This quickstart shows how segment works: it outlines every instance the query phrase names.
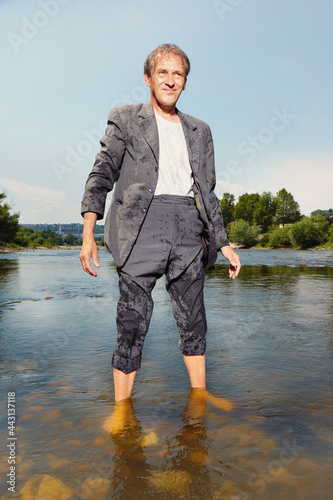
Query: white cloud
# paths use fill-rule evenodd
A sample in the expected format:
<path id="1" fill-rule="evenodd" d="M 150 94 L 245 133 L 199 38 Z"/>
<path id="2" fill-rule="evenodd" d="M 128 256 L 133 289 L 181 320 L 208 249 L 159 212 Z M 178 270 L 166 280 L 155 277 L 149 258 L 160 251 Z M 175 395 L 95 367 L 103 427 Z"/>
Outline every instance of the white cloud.
<path id="1" fill-rule="evenodd" d="M 312 211 L 319 209 L 328 209 L 333 207 L 333 159 L 321 156 L 318 154 L 310 153 L 305 157 L 301 156 L 292 158 L 281 159 L 278 161 L 271 159 L 268 161 L 269 167 L 261 170 L 260 178 L 254 179 L 251 183 L 251 189 L 247 191 L 253 191 L 257 192 L 270 191 L 274 194 L 281 189 L 284 188 L 291 193 L 299 204 L 302 213 L 309 216 Z"/>
<path id="2" fill-rule="evenodd" d="M 68 223 L 77 221 L 80 208 L 77 204 L 72 203 L 61 190 L 55 190 L 34 185 L 30 185 L 23 182 L 11 179 L 0 178 L 0 188 L 7 196 L 7 202 L 12 206 L 14 211 L 20 211 L 20 223 L 52 223 L 57 222 Z"/>
<path id="3" fill-rule="evenodd" d="M 223 193 L 229 193 L 233 194 L 236 198 L 240 195 L 244 193 L 244 188 L 240 185 L 236 183 L 233 184 L 223 180 L 217 180 L 216 185 L 215 192 L 218 198 L 220 199 L 223 197 Z"/>

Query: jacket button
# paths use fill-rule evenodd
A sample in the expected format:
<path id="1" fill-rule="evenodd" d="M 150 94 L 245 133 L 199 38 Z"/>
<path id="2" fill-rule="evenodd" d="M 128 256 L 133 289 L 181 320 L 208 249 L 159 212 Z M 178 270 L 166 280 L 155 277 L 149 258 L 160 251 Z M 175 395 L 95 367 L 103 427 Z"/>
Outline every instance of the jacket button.
<path id="1" fill-rule="evenodd" d="M 154 192 L 154 189 L 153 188 L 149 188 L 149 192 L 152 193 Z"/>
<path id="2" fill-rule="evenodd" d="M 146 211 L 146 209 L 142 208 L 141 211 L 141 212 L 143 215 Z"/>

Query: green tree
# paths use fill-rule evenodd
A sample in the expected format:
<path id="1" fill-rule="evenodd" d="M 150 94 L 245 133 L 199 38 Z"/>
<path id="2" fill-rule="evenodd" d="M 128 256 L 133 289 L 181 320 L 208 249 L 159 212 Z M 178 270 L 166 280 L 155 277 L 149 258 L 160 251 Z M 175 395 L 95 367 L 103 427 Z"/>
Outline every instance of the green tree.
<path id="1" fill-rule="evenodd" d="M 59 246 L 63 244 L 63 239 L 60 235 L 48 229 L 40 231 L 35 231 L 29 227 L 24 227 L 20 226 L 18 231 L 13 241 L 16 244 L 22 246 L 28 246 L 32 247 L 37 246 L 44 246 L 50 248 L 54 246 Z"/>
<path id="2" fill-rule="evenodd" d="M 19 228 L 19 213 L 10 214 L 11 208 L 9 204 L 4 202 L 7 196 L 3 193 L 0 193 L 0 241 L 6 243 L 12 242 Z"/>
<path id="3" fill-rule="evenodd" d="M 103 237 L 99 239 L 95 239 L 97 245 L 99 246 L 103 246 L 105 245 L 104 241 L 104 237 Z"/>
<path id="4" fill-rule="evenodd" d="M 322 210 L 318 209 L 312 212 L 311 212 L 310 216 L 321 215 L 325 217 L 329 217 L 333 215 L 333 209 L 331 208 L 327 210 Z"/>
<path id="5" fill-rule="evenodd" d="M 240 196 L 238 201 L 234 209 L 234 220 L 242 220 L 250 222 L 254 221 L 253 220 L 253 216 L 256 203 L 259 201 L 259 194 L 257 193 L 250 194 L 246 193 L 246 194 Z"/>
<path id="6" fill-rule="evenodd" d="M 242 246 L 249 247 L 253 246 L 257 243 L 258 239 L 259 229 L 256 225 L 250 225 L 248 221 L 240 220 L 232 223 L 231 228 L 229 234 L 229 238 L 231 242 Z"/>
<path id="7" fill-rule="evenodd" d="M 294 223 L 300 220 L 302 216 L 301 216 L 299 204 L 295 201 L 291 193 L 287 192 L 285 188 L 278 191 L 274 199 L 275 205 L 276 203 L 275 222 L 278 224 L 287 224 Z"/>
<path id="8" fill-rule="evenodd" d="M 220 201 L 220 204 L 224 222 L 225 227 L 226 226 L 234 220 L 233 215 L 235 198 L 233 194 L 227 193 L 223 193 L 223 197 Z"/>
<path id="9" fill-rule="evenodd" d="M 59 246 L 63 244 L 63 240 L 61 236 L 50 229 L 48 229 L 40 231 L 40 233 L 45 240 L 45 245 L 49 247 L 55 246 Z"/>
<path id="10" fill-rule="evenodd" d="M 332 242 L 333 242 L 333 222 L 330 226 L 329 233 L 329 241 Z"/>
<path id="11" fill-rule="evenodd" d="M 68 233 L 64 239 L 63 242 L 67 245 L 71 246 L 74 245 L 75 241 L 75 237 L 72 233 Z"/>
<path id="12" fill-rule="evenodd" d="M 25 247 L 28 246 L 31 240 L 34 233 L 33 229 L 28 227 L 24 227 L 20 226 L 18 231 L 13 241 L 17 245 Z"/>
<path id="13" fill-rule="evenodd" d="M 268 234 L 268 241 L 267 246 L 270 247 L 277 248 L 281 248 L 290 247 L 291 245 L 290 230 L 290 226 L 285 226 L 281 228 L 276 228 L 270 232 Z"/>
<path id="14" fill-rule="evenodd" d="M 262 231 L 267 233 L 268 228 L 272 225 L 276 210 L 276 204 L 274 198 L 270 192 L 265 192 L 259 196 L 259 200 L 254 204 L 253 218 L 256 224 L 262 226 Z"/>
<path id="15" fill-rule="evenodd" d="M 329 224 L 322 215 L 318 215 L 314 217 L 305 217 L 300 221 L 290 226 L 290 235 L 292 246 L 298 248 L 309 248 L 319 244 L 323 242 L 328 236 Z"/>
<path id="16" fill-rule="evenodd" d="M 104 233 L 104 225 L 102 225 L 96 224 L 94 231 L 95 235 L 96 234 Z"/>

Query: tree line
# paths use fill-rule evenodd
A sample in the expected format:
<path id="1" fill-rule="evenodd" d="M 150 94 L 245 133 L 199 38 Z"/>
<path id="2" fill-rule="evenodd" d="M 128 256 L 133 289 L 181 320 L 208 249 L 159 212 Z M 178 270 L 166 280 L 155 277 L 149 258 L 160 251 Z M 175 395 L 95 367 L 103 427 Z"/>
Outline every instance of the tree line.
<path id="1" fill-rule="evenodd" d="M 270 192 L 246 194 L 241 195 L 235 205 L 235 196 L 229 193 L 224 193 L 220 203 L 229 241 L 243 247 L 290 248 L 309 248 L 321 245 L 325 248 L 333 248 L 333 225 L 326 219 L 333 215 L 333 209 L 325 210 L 317 210 L 311 213 L 310 217 L 302 216 L 299 205 L 295 200 L 292 194 L 283 188 L 274 195 Z"/>
<path id="2" fill-rule="evenodd" d="M 12 214 L 10 205 L 5 201 L 6 197 L 5 193 L 0 193 L 0 246 L 27 247 L 44 247 L 48 248 L 67 245 L 71 246 L 75 245 L 79 245 L 83 242 L 73 235 L 74 234 L 69 233 L 64 237 L 49 229 L 38 231 L 34 231 L 32 228 L 19 226 L 19 213 L 17 212 Z"/>
<path id="3" fill-rule="evenodd" d="M 292 248 L 309 248 L 320 245 L 326 248 L 333 248 L 333 226 L 326 219 L 333 215 L 333 209 L 325 210 L 315 210 L 309 218 L 301 215 L 299 204 L 295 201 L 293 195 L 282 188 L 274 197 L 270 192 L 246 194 L 241 195 L 236 204 L 234 195 L 225 192 L 220 202 L 228 237 L 230 242 L 243 247 Z M 81 245 L 82 241 L 70 232 L 64 237 L 49 229 L 35 231 L 31 228 L 19 226 L 19 213 L 11 213 L 11 207 L 6 201 L 6 195 L 0 192 L 0 246 L 36 247 L 41 246 L 51 248 L 51 247 L 67 245 L 72 246 Z M 99 245 L 104 245 L 103 237 L 101 240 L 96 240 Z"/>

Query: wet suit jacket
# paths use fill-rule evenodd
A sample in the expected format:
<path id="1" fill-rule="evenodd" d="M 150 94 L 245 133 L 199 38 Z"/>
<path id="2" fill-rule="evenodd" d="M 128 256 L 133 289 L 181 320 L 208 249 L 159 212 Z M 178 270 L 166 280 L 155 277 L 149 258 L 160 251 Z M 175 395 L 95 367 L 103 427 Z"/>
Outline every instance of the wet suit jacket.
<path id="1" fill-rule="evenodd" d="M 157 125 L 151 101 L 147 103 L 123 106 L 112 109 L 109 115 L 107 128 L 101 140 L 101 150 L 96 156 L 93 168 L 87 180 L 80 212 L 96 212 L 98 219 L 103 219 L 107 193 L 114 188 L 113 198 L 106 218 L 104 239 L 107 250 L 112 254 L 117 267 L 122 267 L 130 253 L 135 242 L 154 195 L 158 177 L 159 142 Z M 209 242 L 209 249 L 205 261 L 206 268 L 212 266 L 217 258 L 217 251 L 228 243 L 219 202 L 214 192 L 215 180 L 214 148 L 210 129 L 207 124 L 177 110 L 181 121 L 187 145 L 194 182 L 194 191 L 200 216 L 205 225 L 205 235 Z"/>

